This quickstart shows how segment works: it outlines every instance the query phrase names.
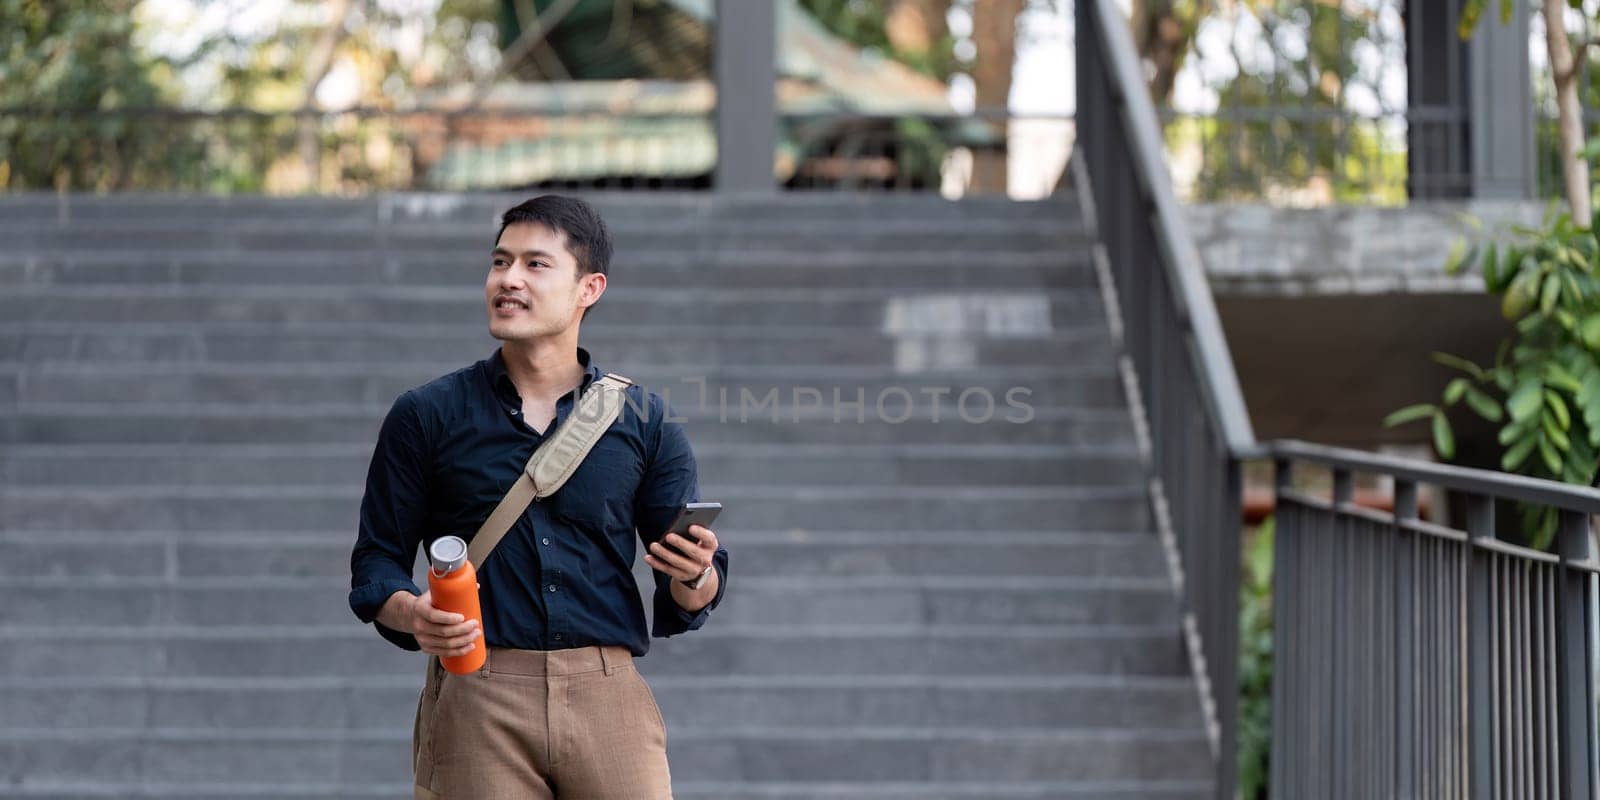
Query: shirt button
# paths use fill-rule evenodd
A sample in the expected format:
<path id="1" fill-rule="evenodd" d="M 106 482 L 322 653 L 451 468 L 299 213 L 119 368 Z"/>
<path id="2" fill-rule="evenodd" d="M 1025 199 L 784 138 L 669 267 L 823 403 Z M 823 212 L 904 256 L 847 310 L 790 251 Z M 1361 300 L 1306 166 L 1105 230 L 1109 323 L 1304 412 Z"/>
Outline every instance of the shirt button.
<path id="1" fill-rule="evenodd" d="M 547 537 L 545 537 L 541 539 L 543 545 L 550 545 L 550 539 Z"/>
<path id="2" fill-rule="evenodd" d="M 553 638 L 556 640 L 561 640 L 563 639 L 563 635 L 559 633 L 555 633 Z"/>
<path id="3" fill-rule="evenodd" d="M 549 592 L 553 593 L 557 591 L 557 585 L 552 584 L 547 587 Z"/>

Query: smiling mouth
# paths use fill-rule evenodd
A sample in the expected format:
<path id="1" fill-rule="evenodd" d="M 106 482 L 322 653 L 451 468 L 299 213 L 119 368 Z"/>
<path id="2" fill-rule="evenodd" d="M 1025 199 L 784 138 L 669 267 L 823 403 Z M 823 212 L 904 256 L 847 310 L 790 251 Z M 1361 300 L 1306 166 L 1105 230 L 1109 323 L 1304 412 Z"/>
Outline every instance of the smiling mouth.
<path id="1" fill-rule="evenodd" d="M 493 306 L 496 311 L 517 311 L 528 310 L 528 306 L 524 303 L 513 299 L 503 298 L 496 301 Z"/>

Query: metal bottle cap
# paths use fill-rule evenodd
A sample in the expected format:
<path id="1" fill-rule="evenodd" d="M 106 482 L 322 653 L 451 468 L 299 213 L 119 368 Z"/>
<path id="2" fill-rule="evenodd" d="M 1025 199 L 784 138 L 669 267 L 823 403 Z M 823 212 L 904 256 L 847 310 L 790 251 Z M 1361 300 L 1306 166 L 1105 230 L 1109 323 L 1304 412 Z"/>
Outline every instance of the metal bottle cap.
<path id="1" fill-rule="evenodd" d="M 458 536 L 448 535 L 439 538 L 432 543 L 429 549 L 433 570 L 436 575 L 447 575 L 461 567 L 467 561 L 468 547 L 465 541 Z"/>

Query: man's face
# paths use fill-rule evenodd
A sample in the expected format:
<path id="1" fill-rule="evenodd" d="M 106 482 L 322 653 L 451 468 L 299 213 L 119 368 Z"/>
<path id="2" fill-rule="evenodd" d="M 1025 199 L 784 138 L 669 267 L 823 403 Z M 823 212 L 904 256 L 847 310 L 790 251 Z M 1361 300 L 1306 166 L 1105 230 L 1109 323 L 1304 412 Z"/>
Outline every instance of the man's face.
<path id="1" fill-rule="evenodd" d="M 538 223 L 518 223 L 505 227 L 491 255 L 491 266 L 484 286 L 490 335 L 502 341 L 523 341 L 562 333 L 577 323 L 584 308 L 594 303 L 604 291 L 606 279 L 602 274 L 580 274 L 575 258 L 567 248 L 565 235 Z"/>

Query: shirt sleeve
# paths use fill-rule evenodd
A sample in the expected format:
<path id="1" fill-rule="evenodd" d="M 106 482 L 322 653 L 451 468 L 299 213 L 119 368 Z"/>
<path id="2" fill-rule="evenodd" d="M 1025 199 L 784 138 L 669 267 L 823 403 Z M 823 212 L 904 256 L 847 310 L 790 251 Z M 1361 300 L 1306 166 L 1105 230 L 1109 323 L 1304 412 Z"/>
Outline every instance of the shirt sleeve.
<path id="1" fill-rule="evenodd" d="M 381 636 L 403 649 L 415 651 L 421 649 L 414 636 L 382 625 L 375 618 L 386 600 L 398 590 L 422 594 L 410 576 L 427 517 L 427 448 L 414 394 L 408 391 L 396 400 L 382 424 L 370 464 L 360 511 L 357 539 L 351 556 L 352 586 L 348 603 L 361 622 L 373 624 Z"/>
<path id="2" fill-rule="evenodd" d="M 647 546 L 661 539 L 683 504 L 699 500 L 695 458 L 681 423 L 672 421 L 672 410 L 658 396 L 652 395 L 649 409 L 661 423 L 635 503 L 635 520 L 640 540 Z M 684 610 L 671 595 L 672 576 L 652 569 L 654 581 L 652 637 L 663 638 L 699 629 L 721 601 L 727 585 L 728 555 L 726 548 L 720 544 L 712 559 L 719 578 L 717 593 L 706 607 L 694 613 Z"/>

